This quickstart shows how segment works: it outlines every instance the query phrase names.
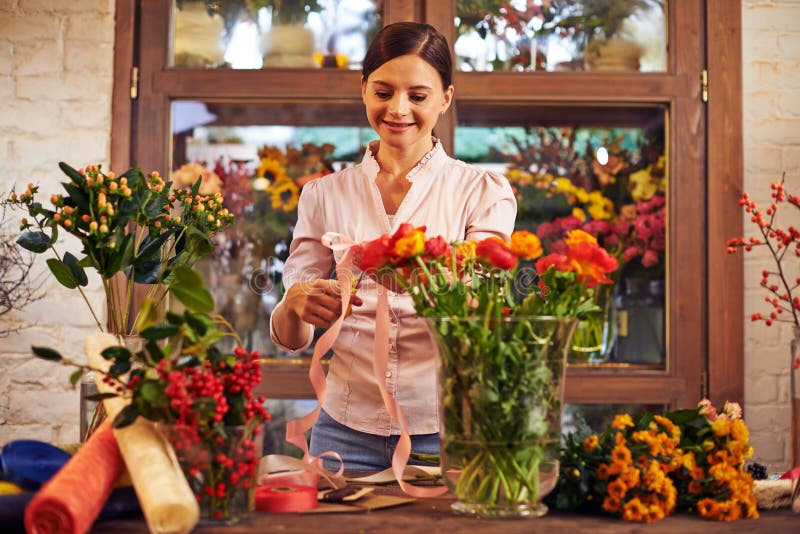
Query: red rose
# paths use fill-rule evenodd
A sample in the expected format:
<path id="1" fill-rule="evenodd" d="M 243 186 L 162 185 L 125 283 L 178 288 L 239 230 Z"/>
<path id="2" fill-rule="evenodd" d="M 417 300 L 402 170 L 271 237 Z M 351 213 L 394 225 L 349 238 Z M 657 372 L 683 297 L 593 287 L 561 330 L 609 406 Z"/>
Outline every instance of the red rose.
<path id="1" fill-rule="evenodd" d="M 541 275 L 547 271 L 551 266 L 555 268 L 555 270 L 565 272 L 571 272 L 575 271 L 574 266 L 567 256 L 562 254 L 552 253 L 539 259 L 535 265 L 537 274 Z"/>
<path id="2" fill-rule="evenodd" d="M 389 237 L 385 235 L 374 240 L 359 245 L 356 257 L 356 264 L 360 269 L 369 273 L 374 272 L 389 261 L 391 248 L 389 245 Z"/>
<path id="3" fill-rule="evenodd" d="M 437 236 L 427 240 L 425 244 L 425 252 L 432 257 L 435 258 L 449 257 L 451 253 L 451 247 L 442 236 Z"/>
<path id="4" fill-rule="evenodd" d="M 516 255 L 512 252 L 508 244 L 496 237 L 490 237 L 479 242 L 476 247 L 476 255 L 484 259 L 494 267 L 506 270 L 511 270 L 517 265 L 518 259 Z"/>

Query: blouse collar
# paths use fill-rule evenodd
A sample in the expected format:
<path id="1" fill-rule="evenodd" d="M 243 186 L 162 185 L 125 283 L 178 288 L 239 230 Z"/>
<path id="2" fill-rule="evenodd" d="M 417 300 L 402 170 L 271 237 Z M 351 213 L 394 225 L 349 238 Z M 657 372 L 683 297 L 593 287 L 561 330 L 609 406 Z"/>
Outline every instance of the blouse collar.
<path id="1" fill-rule="evenodd" d="M 440 139 L 433 137 L 434 144 L 432 149 L 422 157 L 418 163 L 412 168 L 406 176 L 407 181 L 414 183 L 417 179 L 434 173 L 441 165 L 447 157 Z M 374 179 L 377 175 L 380 169 L 379 165 L 374 155 L 377 151 L 379 144 L 379 139 L 369 144 L 362 161 L 362 165 L 366 174 Z"/>

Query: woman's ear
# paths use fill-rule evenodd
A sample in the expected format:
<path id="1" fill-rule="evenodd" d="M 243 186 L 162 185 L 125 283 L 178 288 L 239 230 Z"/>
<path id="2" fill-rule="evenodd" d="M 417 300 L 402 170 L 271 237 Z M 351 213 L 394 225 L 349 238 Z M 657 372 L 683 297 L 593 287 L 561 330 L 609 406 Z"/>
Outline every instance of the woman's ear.
<path id="1" fill-rule="evenodd" d="M 361 92 L 362 100 L 365 104 L 366 88 L 366 81 L 362 75 L 361 80 Z"/>
<path id="2" fill-rule="evenodd" d="M 454 94 L 454 87 L 452 84 L 444 91 L 443 98 L 443 106 L 439 115 L 443 115 L 449 108 L 452 102 Z"/>

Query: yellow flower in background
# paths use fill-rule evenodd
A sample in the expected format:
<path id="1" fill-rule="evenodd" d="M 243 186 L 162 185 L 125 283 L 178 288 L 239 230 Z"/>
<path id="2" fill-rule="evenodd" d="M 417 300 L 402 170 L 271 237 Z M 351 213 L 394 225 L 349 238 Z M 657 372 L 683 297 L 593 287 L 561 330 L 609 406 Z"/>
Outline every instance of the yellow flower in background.
<path id="1" fill-rule="evenodd" d="M 256 172 L 257 176 L 265 178 L 274 184 L 278 182 L 289 178 L 286 173 L 286 169 L 285 168 L 278 159 L 262 157 Z"/>
<path id="2" fill-rule="evenodd" d="M 587 221 L 586 220 L 586 214 L 583 209 L 576 207 L 572 210 L 571 214 L 575 217 L 583 222 Z"/>
<path id="3" fill-rule="evenodd" d="M 749 432 L 743 420 L 741 419 L 735 419 L 731 425 L 731 435 L 734 440 L 741 442 L 744 444 L 749 440 Z"/>
<path id="4" fill-rule="evenodd" d="M 266 190 L 270 193 L 271 207 L 276 210 L 281 210 L 285 212 L 294 210 L 297 206 L 299 199 L 299 188 L 293 180 L 284 175 L 283 179 L 277 180 Z"/>
<path id="5" fill-rule="evenodd" d="M 658 192 L 659 188 L 658 182 L 653 179 L 651 174 L 652 166 L 647 167 L 629 175 L 629 182 L 632 186 L 630 192 L 633 199 L 637 202 L 645 201 L 649 199 Z"/>
<path id="6" fill-rule="evenodd" d="M 615 214 L 615 207 L 613 202 L 602 194 L 600 191 L 593 191 L 588 194 L 588 201 L 589 205 L 588 210 L 590 217 L 595 220 L 610 220 L 614 218 Z"/>
<path id="7" fill-rule="evenodd" d="M 628 427 L 633 427 L 634 425 L 632 418 L 629 414 L 616 414 L 611 425 L 614 429 L 622 430 Z M 569 233 L 571 235 L 574 231 Z M 589 235 L 584 232 L 584 234 Z"/>

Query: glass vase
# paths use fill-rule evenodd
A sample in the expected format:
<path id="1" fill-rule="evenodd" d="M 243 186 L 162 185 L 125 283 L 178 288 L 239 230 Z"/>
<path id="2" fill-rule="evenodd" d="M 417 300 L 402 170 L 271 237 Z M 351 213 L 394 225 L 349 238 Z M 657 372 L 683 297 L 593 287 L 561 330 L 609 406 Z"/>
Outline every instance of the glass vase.
<path id="1" fill-rule="evenodd" d="M 553 489 L 558 478 L 565 363 L 576 324 L 576 319 L 538 316 L 520 316 L 496 320 L 480 317 L 428 318 L 428 325 L 438 346 L 441 360 L 439 384 L 441 459 L 446 482 L 458 501 L 451 506 L 456 513 L 485 517 L 536 517 L 544 515 L 548 509 L 540 500 Z"/>
<path id="2" fill-rule="evenodd" d="M 612 298 L 615 292 L 615 284 L 598 285 L 595 290 L 595 303 L 600 309 L 579 322 L 572 340 L 568 361 L 577 364 L 596 364 L 608 361 L 615 344 L 617 336 L 617 325 L 612 312 Z"/>
<path id="3" fill-rule="evenodd" d="M 196 426 L 156 423 L 156 427 L 172 445 L 179 463 L 200 506 L 200 523 L 216 525 L 232 525 L 240 522 L 253 510 L 255 481 L 257 465 L 261 455 L 260 425 L 253 423 L 247 425 L 229 426 L 220 425 L 208 426 Z"/>

